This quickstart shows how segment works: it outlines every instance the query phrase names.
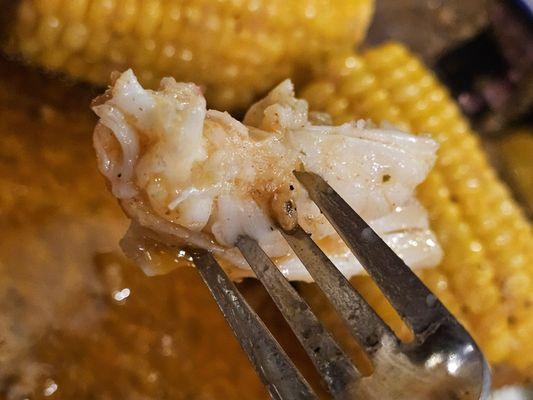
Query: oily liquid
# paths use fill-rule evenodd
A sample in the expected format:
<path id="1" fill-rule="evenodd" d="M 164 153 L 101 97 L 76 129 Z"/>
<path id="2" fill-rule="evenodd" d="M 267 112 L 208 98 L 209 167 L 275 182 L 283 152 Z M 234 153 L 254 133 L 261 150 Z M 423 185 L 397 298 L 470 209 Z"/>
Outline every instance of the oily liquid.
<path id="1" fill-rule="evenodd" d="M 180 268 L 166 275 L 150 278 L 123 257 L 117 244 L 127 228 L 128 221 L 105 188 L 104 181 L 98 174 L 91 139 L 95 119 L 89 109 L 90 100 L 96 93 L 92 88 L 69 85 L 55 78 L 47 77 L 5 59 L 0 59 L 0 318 L 0 399 L 266 399 L 266 393 L 194 268 Z M 243 291 L 283 338 L 285 327 L 262 289 L 252 282 L 243 286 Z"/>

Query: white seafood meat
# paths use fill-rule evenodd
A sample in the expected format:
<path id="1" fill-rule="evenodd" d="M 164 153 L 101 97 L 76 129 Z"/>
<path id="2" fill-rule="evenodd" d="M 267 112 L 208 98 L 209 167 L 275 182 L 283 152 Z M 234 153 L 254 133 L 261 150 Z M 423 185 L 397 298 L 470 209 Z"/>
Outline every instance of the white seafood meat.
<path id="1" fill-rule="evenodd" d="M 361 272 L 361 267 L 342 242 L 292 174 L 292 170 L 301 169 L 320 174 L 377 232 L 396 253 L 412 268 L 432 267 L 440 261 L 442 251 L 429 227 L 426 212 L 416 198 L 415 189 L 426 177 L 435 160 L 437 145 L 431 138 L 411 135 L 391 128 L 375 128 L 363 120 L 332 126 L 325 115 L 309 113 L 306 101 L 295 98 L 292 84 L 288 79 L 275 88 L 263 99 L 250 108 L 242 123 L 226 113 L 208 109 L 200 88 L 191 83 L 179 83 L 171 78 L 163 79 L 158 91 L 142 89 L 132 70 L 117 75 L 112 87 L 92 105 L 100 119 L 93 135 L 101 172 L 107 179 L 112 191 L 136 226 L 150 229 L 175 246 L 195 246 L 211 250 L 224 260 L 234 278 L 254 275 L 233 244 L 240 235 L 248 235 L 256 240 L 290 280 L 311 280 L 310 276 L 274 227 L 276 223 L 287 224 L 299 223 L 323 248 L 347 277 Z M 150 274 L 161 272 L 149 264 L 143 267 Z M 287 216 L 287 205 L 296 212 Z"/>

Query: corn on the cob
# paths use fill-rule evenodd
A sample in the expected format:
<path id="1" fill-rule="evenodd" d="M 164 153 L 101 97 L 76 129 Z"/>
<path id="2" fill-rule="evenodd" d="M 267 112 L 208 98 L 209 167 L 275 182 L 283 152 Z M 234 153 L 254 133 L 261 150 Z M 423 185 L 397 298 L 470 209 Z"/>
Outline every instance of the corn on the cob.
<path id="1" fill-rule="evenodd" d="M 427 133 L 440 142 L 437 164 L 425 183 L 419 189 L 419 197 L 429 211 L 432 228 L 436 233 L 444 250 L 444 259 L 438 269 L 419 272 L 422 278 L 469 329 L 492 363 L 508 363 L 526 373 L 533 364 L 533 284 L 532 230 L 530 225 L 488 163 L 475 135 L 446 91 L 416 57 L 399 44 L 389 44 L 367 51 L 361 55 L 347 54 L 333 58 L 330 62 L 317 69 L 315 80 L 300 93 L 310 102 L 311 108 L 330 112 L 337 122 L 357 118 L 369 118 L 379 123 L 387 121 L 417 133 Z M 356 280 L 356 285 L 368 294 L 376 291 L 367 277 Z M 373 300 L 387 314 L 390 310 Z"/>
<path id="2" fill-rule="evenodd" d="M 328 53 L 350 48 L 362 39 L 373 9 L 373 0 L 217 0 L 21 0 L 8 46 L 9 52 L 20 52 L 24 58 L 52 70 L 58 70 L 95 83 L 107 84 L 111 71 L 133 68 L 144 84 L 154 86 L 164 75 L 205 85 L 210 106 L 219 109 L 232 109 L 250 105 L 253 97 L 288 77 L 297 78 L 305 68 Z"/>

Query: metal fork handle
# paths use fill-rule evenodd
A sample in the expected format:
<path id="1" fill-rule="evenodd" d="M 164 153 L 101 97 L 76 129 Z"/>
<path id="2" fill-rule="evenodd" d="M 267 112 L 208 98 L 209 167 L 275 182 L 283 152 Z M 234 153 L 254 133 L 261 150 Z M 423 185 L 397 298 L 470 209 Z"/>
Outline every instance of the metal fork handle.
<path id="1" fill-rule="evenodd" d="M 236 245 L 281 312 L 324 380 L 333 399 L 394 398 L 449 398 L 484 399 L 488 392 L 490 377 L 484 358 L 472 338 L 407 266 L 366 223 L 320 176 L 311 173 L 295 172 L 297 178 L 307 190 L 310 196 L 363 265 L 399 314 L 413 329 L 416 341 L 401 343 L 316 244 L 300 227 L 282 234 L 319 285 L 369 355 L 375 369 L 371 376 L 363 378 L 348 357 L 256 241 L 246 235 L 238 238 Z M 315 399 L 316 395 L 223 271 L 211 254 L 204 250 L 193 250 L 191 253 L 201 275 L 273 399 Z"/>

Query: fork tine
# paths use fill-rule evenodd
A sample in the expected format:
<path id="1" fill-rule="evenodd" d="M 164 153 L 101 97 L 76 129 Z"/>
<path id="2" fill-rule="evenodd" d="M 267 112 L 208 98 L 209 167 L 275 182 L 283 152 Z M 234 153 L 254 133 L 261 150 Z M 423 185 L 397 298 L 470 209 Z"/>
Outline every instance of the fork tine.
<path id="1" fill-rule="evenodd" d="M 309 385 L 258 316 L 251 308 L 211 254 L 204 250 L 195 249 L 189 251 L 202 278 L 207 285 L 227 321 L 267 389 L 272 399 L 287 400 L 298 399 L 305 400 L 318 399 Z"/>
<path id="2" fill-rule="evenodd" d="M 395 344 L 399 342 L 394 334 L 344 276 L 305 231 L 298 225 L 294 229 L 288 232 L 281 229 L 282 234 L 298 257 L 312 276 L 314 280 L 322 290 L 347 325 L 352 334 L 370 356 L 382 345 L 382 339 L 388 339 L 386 343 Z"/>
<path id="3" fill-rule="evenodd" d="M 279 270 L 263 251 L 255 240 L 241 235 L 236 244 L 255 273 L 257 277 L 265 287 L 313 362 L 325 381 L 330 392 L 335 399 L 353 399 L 353 394 L 361 375 L 347 356 L 312 312 L 307 304 L 285 278 Z"/>
<path id="4" fill-rule="evenodd" d="M 311 198 L 317 205 L 370 275 L 399 314 L 410 326 L 417 337 L 424 336 L 440 319 L 448 318 L 449 314 L 440 302 L 408 267 L 346 202 L 317 174 L 306 172 L 294 171 L 295 176 L 307 190 Z"/>

